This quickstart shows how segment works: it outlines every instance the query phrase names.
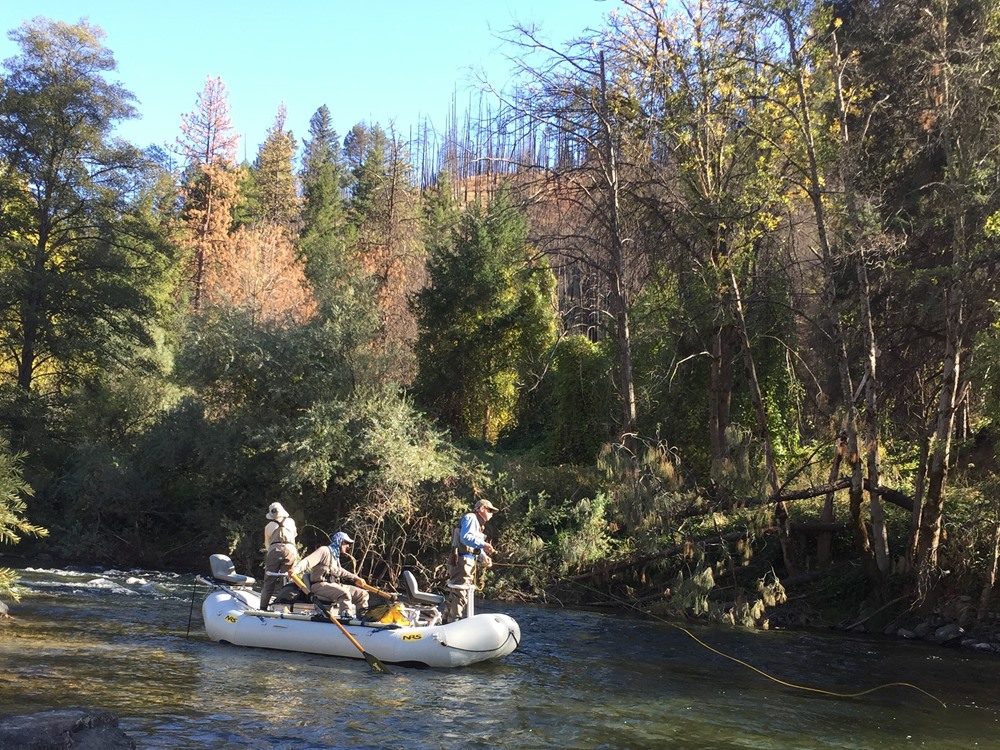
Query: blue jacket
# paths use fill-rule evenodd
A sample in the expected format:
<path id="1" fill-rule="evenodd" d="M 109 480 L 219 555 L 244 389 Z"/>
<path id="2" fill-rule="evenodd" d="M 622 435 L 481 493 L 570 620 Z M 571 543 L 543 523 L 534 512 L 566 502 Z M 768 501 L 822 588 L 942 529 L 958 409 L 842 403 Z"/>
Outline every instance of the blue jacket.
<path id="1" fill-rule="evenodd" d="M 462 517 L 459 525 L 453 534 L 452 547 L 457 548 L 460 555 L 473 558 L 477 556 L 480 549 L 486 540 L 479 518 L 474 512 L 469 512 Z"/>

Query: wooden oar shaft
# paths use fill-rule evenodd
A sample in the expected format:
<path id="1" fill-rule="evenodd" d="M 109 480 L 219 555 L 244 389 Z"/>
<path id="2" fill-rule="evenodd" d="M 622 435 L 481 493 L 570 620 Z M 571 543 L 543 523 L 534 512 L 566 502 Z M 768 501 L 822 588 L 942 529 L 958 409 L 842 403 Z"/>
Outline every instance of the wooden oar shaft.
<path id="1" fill-rule="evenodd" d="M 366 583 L 359 586 L 359 587 L 377 595 L 392 601 L 398 598 L 398 594 L 388 592 Z"/>
<path id="2" fill-rule="evenodd" d="M 328 611 L 328 615 L 330 619 L 352 643 L 361 653 L 367 655 L 364 648 L 336 617 L 333 615 L 332 611 Z"/>
<path id="3" fill-rule="evenodd" d="M 329 618 L 359 651 L 364 657 L 368 664 L 375 670 L 380 672 L 389 673 L 389 671 L 377 658 L 365 651 L 363 647 L 356 639 L 336 617 L 330 609 L 326 609 L 322 608 Z M 315 595 L 312 594 L 301 577 L 290 571 L 289 576 L 302 591 L 310 596 L 315 604 Z"/>

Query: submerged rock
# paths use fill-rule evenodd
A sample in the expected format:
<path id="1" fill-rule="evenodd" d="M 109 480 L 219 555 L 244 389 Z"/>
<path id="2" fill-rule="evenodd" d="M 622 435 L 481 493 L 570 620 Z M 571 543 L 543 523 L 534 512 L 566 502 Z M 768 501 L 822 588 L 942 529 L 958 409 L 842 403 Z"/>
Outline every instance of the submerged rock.
<path id="1" fill-rule="evenodd" d="M 74 750 L 136 750 L 136 743 L 118 727 L 119 719 L 115 713 L 77 708 L 65 708 L 18 715 L 0 716 L 0 750 L 62 750 L 70 748 Z"/>

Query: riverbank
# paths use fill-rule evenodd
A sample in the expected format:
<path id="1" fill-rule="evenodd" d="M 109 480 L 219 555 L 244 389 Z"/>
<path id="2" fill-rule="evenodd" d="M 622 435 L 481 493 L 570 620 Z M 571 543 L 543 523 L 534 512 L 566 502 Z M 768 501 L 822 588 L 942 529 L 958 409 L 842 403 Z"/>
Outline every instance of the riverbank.
<path id="1" fill-rule="evenodd" d="M 569 608 L 606 612 L 627 611 L 671 624 L 699 622 L 737 628 L 850 634 L 906 641 L 921 641 L 946 647 L 1000 654 L 1000 612 L 993 608 L 980 617 L 978 610 L 979 595 L 954 594 L 926 614 L 918 613 L 911 596 L 900 591 L 886 603 L 874 604 L 864 598 L 865 582 L 851 565 L 842 565 L 837 568 L 783 581 L 761 579 L 754 599 L 749 597 L 749 587 L 743 591 L 746 598 L 737 603 L 726 597 L 733 589 L 718 586 L 712 577 L 690 577 L 670 584 L 647 582 L 645 589 L 658 589 L 658 593 L 632 599 L 587 585 L 587 599 L 570 596 L 570 590 L 562 589 L 554 599 Z M 523 592 L 518 601 L 540 601 Z M 579 593 L 580 586 L 571 593 Z"/>
<path id="2" fill-rule="evenodd" d="M 831 618 L 806 596 L 794 597 L 775 607 L 760 621 L 763 629 L 808 630 L 824 630 L 908 640 L 923 641 L 947 647 L 957 647 L 992 653 L 1000 654 L 1000 613 L 989 611 L 980 621 L 972 595 L 959 595 L 944 603 L 928 615 L 920 615 L 907 608 L 904 600 L 898 600 L 880 608 L 863 609 L 857 616 Z"/>

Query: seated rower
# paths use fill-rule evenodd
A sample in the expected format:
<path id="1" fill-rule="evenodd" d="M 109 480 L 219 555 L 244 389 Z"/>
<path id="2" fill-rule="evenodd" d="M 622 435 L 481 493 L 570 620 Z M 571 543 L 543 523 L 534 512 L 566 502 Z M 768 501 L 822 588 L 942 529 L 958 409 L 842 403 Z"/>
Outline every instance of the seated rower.
<path id="1" fill-rule="evenodd" d="M 338 616 L 352 618 L 368 608 L 368 592 L 359 586 L 365 586 L 364 580 L 342 567 L 337 560 L 330 545 L 323 545 L 298 562 L 292 572 L 299 576 L 308 571 L 309 577 L 308 583 L 311 593 L 320 598 L 333 603 L 338 607 Z"/>

